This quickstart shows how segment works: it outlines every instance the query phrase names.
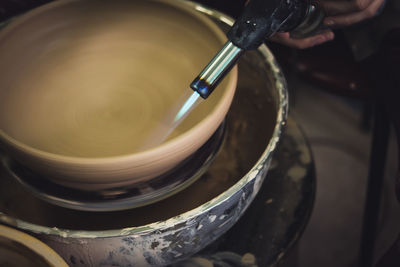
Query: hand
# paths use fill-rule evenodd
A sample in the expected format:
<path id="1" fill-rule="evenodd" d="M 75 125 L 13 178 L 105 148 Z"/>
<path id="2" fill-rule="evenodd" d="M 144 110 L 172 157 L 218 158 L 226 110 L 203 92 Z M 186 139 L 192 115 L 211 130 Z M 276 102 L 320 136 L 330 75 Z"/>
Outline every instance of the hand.
<path id="1" fill-rule="evenodd" d="M 297 39 L 291 38 L 289 33 L 288 32 L 282 33 L 277 33 L 270 37 L 269 40 L 294 48 L 299 49 L 303 49 L 318 45 L 334 39 L 334 35 L 332 31 L 327 31 L 313 36 L 301 39 Z"/>
<path id="2" fill-rule="evenodd" d="M 337 27 L 348 26 L 362 21 L 371 18 L 375 16 L 382 5 L 384 4 L 385 0 L 323 0 L 319 2 L 319 3 L 323 10 L 326 12 L 327 16 L 324 20 L 324 24 L 330 27 Z"/>

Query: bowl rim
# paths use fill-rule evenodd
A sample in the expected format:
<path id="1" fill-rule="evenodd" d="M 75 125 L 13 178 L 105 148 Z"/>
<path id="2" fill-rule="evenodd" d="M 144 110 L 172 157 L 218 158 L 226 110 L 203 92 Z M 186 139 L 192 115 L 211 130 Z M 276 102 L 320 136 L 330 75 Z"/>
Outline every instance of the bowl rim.
<path id="1" fill-rule="evenodd" d="M 209 211 L 227 201 L 237 192 L 251 182 L 256 182 L 258 170 L 269 160 L 270 160 L 279 142 L 280 137 L 285 127 L 288 113 L 288 100 L 287 83 L 274 56 L 264 43 L 258 49 L 270 66 L 275 82 L 276 88 L 278 95 L 278 102 L 276 122 L 270 141 L 259 159 L 249 171 L 237 182 L 222 193 L 197 207 L 163 221 L 158 221 L 140 226 L 128 227 L 119 229 L 99 230 L 73 230 L 44 226 L 28 222 L 5 214 L 0 211 L 0 222 L 40 235 L 53 236 L 65 238 L 77 239 L 86 238 L 90 239 L 99 238 L 119 238 L 134 235 L 145 235 L 151 232 L 158 231 L 174 227 L 182 224 Z M 217 19 L 229 26 L 233 25 L 234 19 L 221 12 L 187 0 L 175 0 L 178 2 Z"/>
<path id="2" fill-rule="evenodd" d="M 183 144 L 188 143 L 192 136 L 201 131 L 202 128 L 214 126 L 217 127 L 221 123 L 227 112 L 233 99 L 236 88 L 238 76 L 237 66 L 236 65 L 225 79 L 228 80 L 225 91 L 211 112 L 193 127 L 181 134 L 165 142 L 158 146 L 141 151 L 132 153 L 113 156 L 89 157 L 69 156 L 45 151 L 31 146 L 17 140 L 0 129 L 0 143 L 2 142 L 39 159 L 54 162 L 60 162 L 82 166 L 87 165 L 113 165 L 117 163 L 130 162 L 138 162 L 137 166 L 143 166 L 154 163 L 157 159 L 158 155 L 164 155 L 164 157 L 172 156 L 176 154 L 177 148 L 181 148 Z M 215 35 L 221 43 L 221 47 L 226 42 L 227 38 L 221 29 L 207 16 L 198 12 L 182 1 L 170 0 L 149 0 L 151 1 L 170 5 L 185 13 L 189 14 L 209 29 L 211 33 Z M 58 0 L 33 9 L 21 16 L 16 18 L 9 25 L 8 22 L 2 30 L 0 27 L 0 42 L 10 32 L 33 17 L 52 9 L 75 2 L 81 2 L 84 0 Z M 221 113 L 225 114 L 219 121 L 215 120 L 214 117 Z M 152 162 L 148 159 L 156 159 Z M 188 146 L 188 150 L 192 146 Z M 182 149 L 177 151 L 183 151 Z"/>
<path id="3" fill-rule="evenodd" d="M 0 236 L 10 240 L 18 243 L 34 252 L 37 256 L 43 259 L 49 266 L 58 267 L 68 267 L 67 263 L 51 248 L 47 245 L 38 239 L 30 235 L 15 229 L 0 224 Z"/>

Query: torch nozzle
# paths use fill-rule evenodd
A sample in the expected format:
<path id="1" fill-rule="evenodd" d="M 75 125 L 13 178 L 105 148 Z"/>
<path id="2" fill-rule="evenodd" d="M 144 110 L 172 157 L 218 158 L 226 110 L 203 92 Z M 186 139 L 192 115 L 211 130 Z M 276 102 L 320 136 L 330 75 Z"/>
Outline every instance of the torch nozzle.
<path id="1" fill-rule="evenodd" d="M 202 98 L 206 99 L 212 92 L 218 84 L 227 74 L 232 68 L 235 64 L 241 55 L 243 51 L 242 49 L 234 45 L 231 41 L 227 41 L 223 47 L 217 54 L 203 70 L 193 81 L 190 86 L 193 90 L 199 93 Z"/>

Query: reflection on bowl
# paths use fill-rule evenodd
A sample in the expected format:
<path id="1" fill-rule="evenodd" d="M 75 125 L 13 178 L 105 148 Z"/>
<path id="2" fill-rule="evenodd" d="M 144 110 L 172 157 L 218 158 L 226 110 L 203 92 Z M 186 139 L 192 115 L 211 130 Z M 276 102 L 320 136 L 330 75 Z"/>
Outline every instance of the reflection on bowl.
<path id="1" fill-rule="evenodd" d="M 19 162 L 61 184 L 80 188 L 80 183 L 89 184 L 88 190 L 95 190 L 115 184 L 122 185 L 148 180 L 171 169 L 193 153 L 207 141 L 218 127 L 227 113 L 235 91 L 238 70 L 233 70 L 212 96 L 198 106 L 164 143 L 156 147 L 141 151 L 140 147 L 155 129 L 159 129 L 165 115 L 188 89 L 188 85 L 225 42 L 225 35 L 212 21 L 189 8 L 177 4 L 172 1 L 148 1 L 130 0 L 100 1 L 67 0 L 55 2 L 36 9 L 15 20 L 0 32 L 0 139 L 2 146 Z"/>

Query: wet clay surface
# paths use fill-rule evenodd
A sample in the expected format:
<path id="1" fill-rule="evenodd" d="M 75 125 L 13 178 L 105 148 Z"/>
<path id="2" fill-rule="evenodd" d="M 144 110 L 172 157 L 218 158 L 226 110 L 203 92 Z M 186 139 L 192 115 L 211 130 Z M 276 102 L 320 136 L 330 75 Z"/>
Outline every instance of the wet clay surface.
<path id="1" fill-rule="evenodd" d="M 227 125 L 226 138 L 219 153 L 207 172 L 197 181 L 185 190 L 167 199 L 145 207 L 119 212 L 98 213 L 75 211 L 55 206 L 42 201 L 33 196 L 23 188 L 2 169 L 0 175 L 0 212 L 25 221 L 41 225 L 66 229 L 87 230 L 97 230 L 116 229 L 141 225 L 167 219 L 198 207 L 224 191 L 235 183 L 254 166 L 269 142 L 276 122 L 276 106 L 271 95 L 274 82 L 269 74 L 269 65 L 260 61 L 257 52 L 251 52 L 242 57 L 241 62 L 245 60 L 247 64 L 239 64 L 239 78 L 237 91 L 226 121 Z"/>

